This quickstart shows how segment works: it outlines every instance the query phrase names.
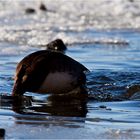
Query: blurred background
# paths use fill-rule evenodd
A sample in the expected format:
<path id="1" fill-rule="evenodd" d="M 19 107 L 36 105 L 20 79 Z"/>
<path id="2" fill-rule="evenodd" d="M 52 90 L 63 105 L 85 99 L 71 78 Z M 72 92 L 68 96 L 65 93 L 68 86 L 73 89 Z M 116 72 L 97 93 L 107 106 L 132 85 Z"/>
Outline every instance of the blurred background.
<path id="1" fill-rule="evenodd" d="M 119 29 L 130 29 L 139 30 L 140 26 L 140 2 L 137 0 L 89 0 L 83 1 L 85 0 L 77 0 L 75 3 L 75 0 L 52 0 L 54 1 L 48 0 L 45 1 L 41 0 L 9 0 L 5 1 L 0 1 L 0 32 L 1 30 L 0 39 L 1 41 L 5 41 L 16 42 L 22 44 L 35 45 L 46 44 L 46 42 L 53 40 L 56 38 L 63 38 L 64 42 L 70 43 L 81 40 L 88 41 L 89 35 L 84 34 L 83 36 L 78 35 L 73 37 L 70 33 L 73 32 L 79 32 L 98 29 L 102 30 Z M 42 3 L 45 6 L 46 10 L 40 7 Z M 91 39 L 95 38 L 94 33 Z"/>

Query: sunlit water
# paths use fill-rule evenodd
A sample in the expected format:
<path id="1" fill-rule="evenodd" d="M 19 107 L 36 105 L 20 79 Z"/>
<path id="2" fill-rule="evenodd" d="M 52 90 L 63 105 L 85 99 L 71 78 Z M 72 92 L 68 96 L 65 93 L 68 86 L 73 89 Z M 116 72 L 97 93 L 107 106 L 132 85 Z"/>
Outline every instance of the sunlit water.
<path id="1" fill-rule="evenodd" d="M 107 0 L 97 1 L 91 1 L 85 2 L 80 0 L 75 3 L 74 0 L 68 1 L 64 0 L 58 1 L 44 1 L 50 12 L 44 12 L 39 10 L 40 1 L 16 1 L 16 0 L 9 4 L 10 1 L 2 1 L 0 4 L 1 9 L 0 14 L 0 85 L 0 128 L 4 128 L 6 131 L 6 139 L 13 139 L 30 138 L 34 139 L 41 138 L 57 138 L 61 139 L 76 138 L 83 139 L 91 138 L 102 139 L 139 139 L 140 137 L 140 80 L 140 49 L 139 45 L 140 35 L 139 28 L 139 13 L 140 2 L 134 2 L 122 0 L 113 0 L 113 2 Z M 45 49 L 44 45 L 56 38 L 62 38 L 69 48 L 65 53 L 86 66 L 90 71 L 87 75 L 87 88 L 89 96 L 87 103 L 77 100 L 69 101 L 52 97 L 48 95 L 43 95 L 32 93 L 26 93 L 24 98 L 16 99 L 12 99 L 11 94 L 15 70 L 17 63 L 25 56 L 30 53 L 41 49 Z M 25 8 L 35 8 L 36 12 L 35 14 L 25 14 Z M 99 6 L 102 10 L 102 12 L 98 12 Z M 110 13 L 113 9 L 115 11 Z"/>

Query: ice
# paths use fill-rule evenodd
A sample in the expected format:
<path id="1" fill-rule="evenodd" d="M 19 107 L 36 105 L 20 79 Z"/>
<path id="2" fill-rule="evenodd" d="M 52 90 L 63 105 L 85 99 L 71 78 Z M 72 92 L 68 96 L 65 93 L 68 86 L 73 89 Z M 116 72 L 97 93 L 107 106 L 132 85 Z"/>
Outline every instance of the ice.
<path id="1" fill-rule="evenodd" d="M 114 124 L 114 128 L 110 126 L 110 128 L 108 128 L 102 125 L 100 127 L 99 123 L 97 127 L 96 123 L 95 126 L 88 124 L 80 124 L 78 123 L 74 125 L 73 124 L 67 125 L 66 125 L 62 122 L 61 121 L 59 125 L 54 123 L 51 124 L 51 122 L 42 124 L 34 123 L 35 124 L 29 123 L 26 124 L 22 122 L 20 123 L 21 122 L 10 123 L 10 119 L 9 119 L 8 123 L 3 123 L 2 125 L 6 130 L 6 139 L 104 139 L 137 139 L 139 138 L 139 134 L 133 129 L 125 128 L 127 129 L 119 129 L 115 128 L 116 124 L 115 126 Z"/>

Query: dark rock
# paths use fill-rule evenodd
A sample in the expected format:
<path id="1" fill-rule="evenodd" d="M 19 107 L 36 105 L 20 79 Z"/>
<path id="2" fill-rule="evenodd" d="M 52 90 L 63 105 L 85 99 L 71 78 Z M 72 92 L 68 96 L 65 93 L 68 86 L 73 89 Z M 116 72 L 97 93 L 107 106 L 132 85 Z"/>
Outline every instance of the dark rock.
<path id="1" fill-rule="evenodd" d="M 42 2 L 39 8 L 39 9 L 43 11 L 47 11 L 47 8 L 46 7 Z"/>
<path id="2" fill-rule="evenodd" d="M 100 105 L 99 108 L 107 109 L 105 108 L 108 108 L 104 105 Z"/>
<path id="3" fill-rule="evenodd" d="M 1 128 L 0 129 L 0 139 L 3 139 L 5 135 L 5 129 Z"/>
<path id="4" fill-rule="evenodd" d="M 32 14 L 36 13 L 36 10 L 32 8 L 28 8 L 24 11 L 28 14 Z"/>
<path id="5" fill-rule="evenodd" d="M 134 85 L 130 86 L 127 90 L 127 92 L 125 96 L 128 98 L 132 97 L 134 94 L 140 91 L 140 85 Z"/>

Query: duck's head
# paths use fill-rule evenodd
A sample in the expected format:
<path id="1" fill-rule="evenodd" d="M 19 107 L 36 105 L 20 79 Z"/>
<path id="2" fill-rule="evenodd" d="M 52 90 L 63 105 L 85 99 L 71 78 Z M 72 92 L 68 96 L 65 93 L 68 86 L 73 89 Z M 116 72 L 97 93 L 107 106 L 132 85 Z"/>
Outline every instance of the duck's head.
<path id="1" fill-rule="evenodd" d="M 60 52 L 64 53 L 65 52 L 67 48 L 63 41 L 61 39 L 57 39 L 47 44 L 47 50 Z"/>

